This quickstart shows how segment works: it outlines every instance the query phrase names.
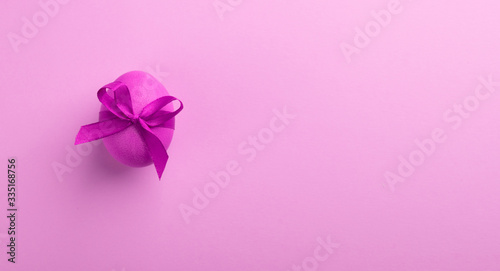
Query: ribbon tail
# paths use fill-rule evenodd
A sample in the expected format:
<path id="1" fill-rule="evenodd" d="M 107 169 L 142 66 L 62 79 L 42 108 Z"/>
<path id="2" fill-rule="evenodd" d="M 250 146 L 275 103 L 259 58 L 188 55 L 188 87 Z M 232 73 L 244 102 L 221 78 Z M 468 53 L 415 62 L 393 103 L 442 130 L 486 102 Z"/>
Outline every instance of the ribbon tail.
<path id="1" fill-rule="evenodd" d="M 114 118 L 94 123 L 87 125 L 81 127 L 76 137 L 75 141 L 75 145 L 85 143 L 103 138 L 112 135 L 121 131 L 130 126 L 131 122 L 127 120 L 123 120 L 118 118 Z"/>
<path id="2" fill-rule="evenodd" d="M 140 120 L 140 123 L 143 129 L 141 133 L 144 139 L 152 158 L 155 167 L 160 180 L 167 163 L 169 157 L 165 148 L 161 141 L 153 132 L 143 120 Z"/>

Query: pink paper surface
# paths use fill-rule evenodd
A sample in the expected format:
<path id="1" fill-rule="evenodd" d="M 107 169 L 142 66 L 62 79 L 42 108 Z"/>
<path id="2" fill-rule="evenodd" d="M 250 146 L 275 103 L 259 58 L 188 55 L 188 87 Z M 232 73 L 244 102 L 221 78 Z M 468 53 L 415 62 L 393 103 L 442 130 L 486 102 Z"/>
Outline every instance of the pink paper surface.
<path id="1" fill-rule="evenodd" d="M 285 270 L 460 271 L 500 271 L 500 66 L 500 2 L 402 0 L 316 1 L 209 0 L 205 1 L 2 1 L 0 5 L 0 53 L 1 113 L 0 152 L 4 169 L 0 184 L 0 270 L 98 270 L 109 271 L 160 270 L 216 270 L 263 271 Z M 130 168 L 117 163 L 97 141 L 78 148 L 72 144 L 80 126 L 97 121 L 100 104 L 95 96 L 98 89 L 130 70 L 145 70 L 162 82 L 170 94 L 182 100 L 186 108 L 176 117 L 176 131 L 168 151 L 170 158 L 160 182 L 153 167 Z M 16 264 L 8 261 L 7 158 L 16 158 Z"/>

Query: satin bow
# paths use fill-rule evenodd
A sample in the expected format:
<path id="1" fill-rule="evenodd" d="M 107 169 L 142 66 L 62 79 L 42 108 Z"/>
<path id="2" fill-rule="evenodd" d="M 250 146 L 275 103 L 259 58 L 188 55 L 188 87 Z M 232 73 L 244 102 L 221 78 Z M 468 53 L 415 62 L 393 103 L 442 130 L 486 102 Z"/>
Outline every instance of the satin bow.
<path id="1" fill-rule="evenodd" d="M 101 121 L 87 125 L 81 127 L 75 141 L 75 145 L 81 144 L 103 138 L 119 132 L 127 128 L 132 125 L 136 125 L 137 129 L 144 140 L 149 151 L 159 177 L 160 179 L 168 160 L 168 155 L 165 147 L 157 135 L 150 129 L 153 127 L 162 127 L 174 129 L 174 123 L 170 120 L 178 114 L 183 108 L 182 102 L 174 97 L 170 96 L 163 96 L 146 105 L 139 114 L 134 113 L 130 93 L 128 88 L 124 83 L 115 81 L 102 87 L 97 94 L 99 100 L 109 111 L 100 111 Z M 180 107 L 172 112 L 162 110 L 162 108 L 173 101 L 179 101 Z M 114 91 L 114 100 L 107 92 L 107 88 Z"/>

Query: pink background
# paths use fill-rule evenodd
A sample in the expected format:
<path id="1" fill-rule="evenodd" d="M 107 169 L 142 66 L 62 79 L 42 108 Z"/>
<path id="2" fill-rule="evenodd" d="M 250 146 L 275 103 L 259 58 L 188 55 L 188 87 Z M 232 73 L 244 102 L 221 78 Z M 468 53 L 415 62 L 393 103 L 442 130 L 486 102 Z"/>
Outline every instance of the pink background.
<path id="1" fill-rule="evenodd" d="M 348 62 L 340 49 L 343 42 L 353 45 L 356 27 L 362 28 L 373 19 L 370 11 L 385 9 L 392 0 L 362 1 L 253 0 L 229 1 L 235 6 L 220 19 L 211 1 L 72 1 L 60 7 L 34 37 L 19 45 L 17 53 L 9 42 L 8 33 L 20 34 L 24 16 L 30 19 L 42 9 L 38 1 L 1 1 L 0 8 L 1 156 L 5 168 L 8 156 L 18 158 L 17 264 L 7 262 L 6 175 L 0 184 L 0 270 L 254 270 L 258 271 L 289 270 L 314 254 L 318 238 L 330 238 L 340 245 L 326 260 L 310 270 L 500 271 L 500 113 L 500 92 L 492 93 L 455 131 L 442 115 L 473 93 L 481 77 L 500 81 L 500 4 L 496 1 L 400 1 L 402 13 L 392 15 L 392 21 Z M 180 113 L 164 176 L 159 182 L 152 166 L 138 169 L 127 168 L 114 163 L 102 144 L 93 147 L 92 152 L 60 180 L 51 165 L 64 162 L 80 126 L 96 121 L 100 105 L 95 95 L 98 89 L 129 70 L 153 70 L 171 94 L 183 100 L 186 109 Z M 413 140 L 430 138 L 434 128 L 441 128 L 448 137 L 404 183 L 398 183 L 392 192 L 383 174 L 397 171 L 400 155 L 406 157 L 417 148 Z M 185 222 L 178 207 L 183 204 L 192 206 L 193 188 L 201 189 L 211 181 L 209 173 L 223 170 L 234 159 L 242 169 L 208 206 Z M 296 116 L 250 163 L 238 150 L 238 145 L 270 125 L 275 110 L 285 108 Z"/>

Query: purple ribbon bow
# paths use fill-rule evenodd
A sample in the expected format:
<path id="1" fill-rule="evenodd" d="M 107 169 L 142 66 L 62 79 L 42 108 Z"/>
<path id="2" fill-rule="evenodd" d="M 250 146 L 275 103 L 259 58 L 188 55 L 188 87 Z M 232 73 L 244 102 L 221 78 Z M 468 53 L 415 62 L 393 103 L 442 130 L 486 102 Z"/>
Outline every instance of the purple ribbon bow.
<path id="1" fill-rule="evenodd" d="M 115 81 L 102 87 L 97 94 L 99 101 L 110 111 L 101 111 L 100 114 L 102 121 L 83 126 L 80 129 L 75 141 L 75 145 L 81 144 L 103 138 L 119 132 L 127 128 L 132 125 L 136 125 L 147 146 L 159 177 L 161 177 L 168 160 L 168 155 L 165 147 L 157 135 L 150 129 L 153 127 L 162 127 L 174 129 L 174 123 L 169 121 L 179 113 L 183 108 L 182 102 L 174 97 L 170 96 L 163 96 L 146 105 L 139 114 L 135 114 L 133 110 L 131 96 L 128 88 L 124 83 Z M 174 101 L 179 101 L 180 107 L 176 110 L 172 112 L 161 110 L 164 106 Z M 114 100 L 107 92 L 107 88 L 114 91 Z"/>

